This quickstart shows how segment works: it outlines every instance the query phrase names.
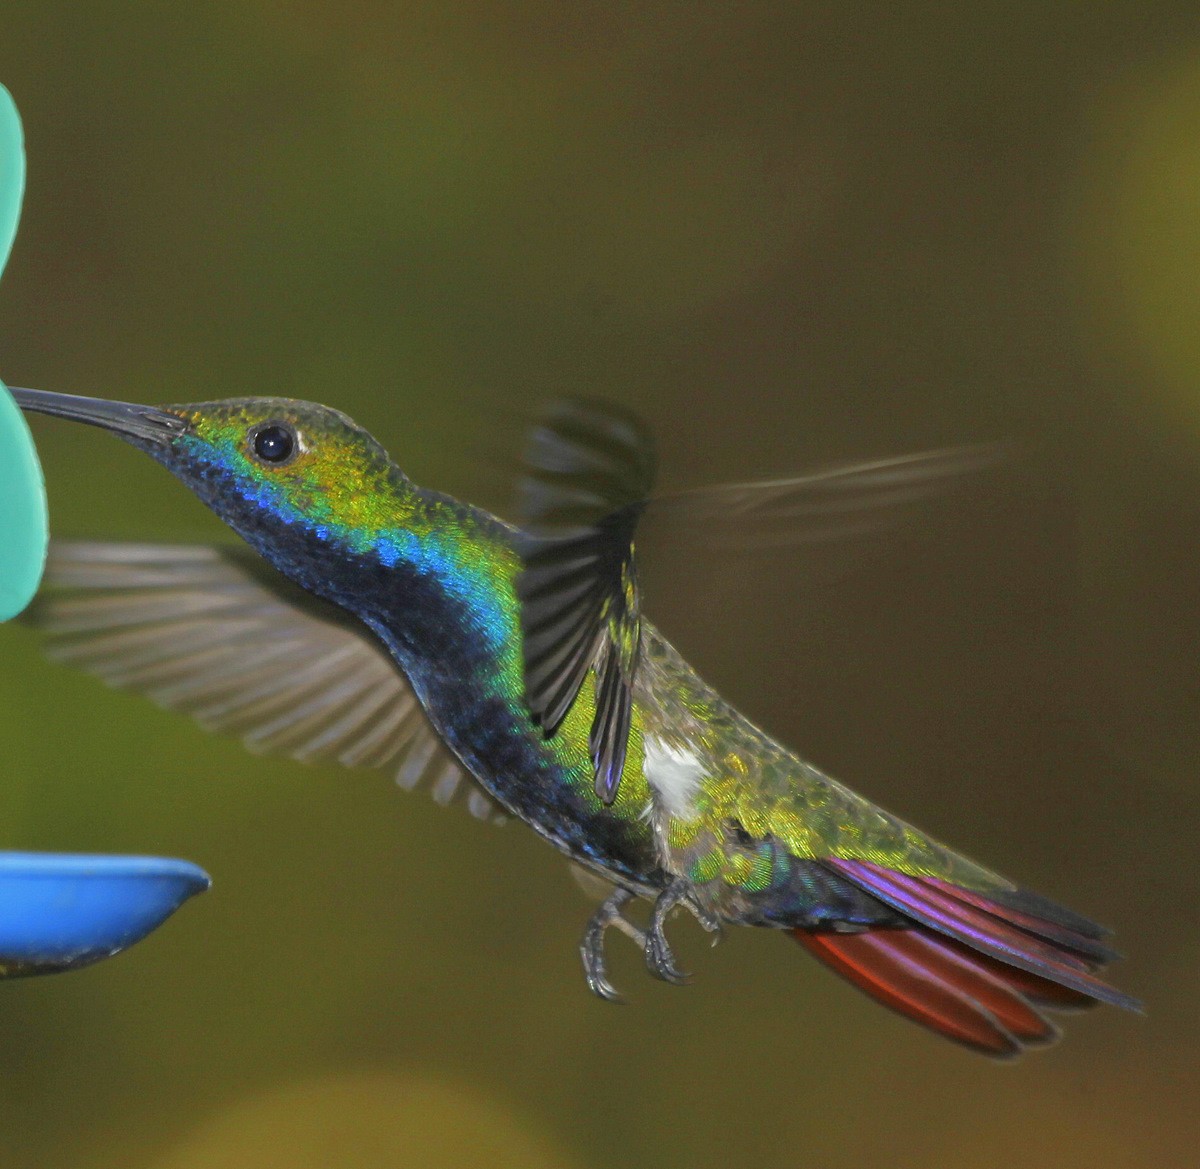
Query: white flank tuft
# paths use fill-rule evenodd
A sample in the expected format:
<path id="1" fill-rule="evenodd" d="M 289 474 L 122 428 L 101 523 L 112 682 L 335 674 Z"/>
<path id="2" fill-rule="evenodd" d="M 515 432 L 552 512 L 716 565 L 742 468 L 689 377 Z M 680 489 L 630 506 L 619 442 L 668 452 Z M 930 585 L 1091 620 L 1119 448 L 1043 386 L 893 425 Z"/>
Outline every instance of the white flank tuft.
<path id="1" fill-rule="evenodd" d="M 686 748 L 680 748 L 651 736 L 646 736 L 643 741 L 645 777 L 668 814 L 673 818 L 685 820 L 693 818 L 695 814 L 694 798 L 702 782 L 706 777 L 706 771 L 699 756 Z"/>

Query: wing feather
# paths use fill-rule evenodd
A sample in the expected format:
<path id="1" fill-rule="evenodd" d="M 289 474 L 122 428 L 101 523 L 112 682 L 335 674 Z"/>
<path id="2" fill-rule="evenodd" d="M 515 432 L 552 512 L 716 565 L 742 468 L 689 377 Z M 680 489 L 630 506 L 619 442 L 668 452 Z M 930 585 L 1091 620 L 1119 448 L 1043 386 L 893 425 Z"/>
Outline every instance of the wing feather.
<path id="1" fill-rule="evenodd" d="M 547 737 L 555 735 L 591 671 L 595 684 L 595 709 L 589 740 L 596 794 L 607 804 L 615 800 L 624 765 L 631 718 L 632 688 L 640 651 L 641 625 L 633 536 L 654 477 L 654 452 L 649 433 L 636 417 L 612 405 L 564 399 L 551 405 L 528 437 L 518 494 L 522 530 L 517 538 L 523 564 L 516 586 L 522 604 L 526 697 L 532 717 Z"/>
<path id="2" fill-rule="evenodd" d="M 944 448 L 861 462 L 843 464 L 797 476 L 711 486 L 655 495 L 647 504 L 641 531 L 644 539 L 698 543 L 710 548 L 756 552 L 804 546 L 811 554 L 823 546 L 834 548 L 905 525 L 920 514 L 920 506 L 968 476 L 1000 464 L 1007 455 L 1001 444 L 979 444 Z"/>
<path id="3" fill-rule="evenodd" d="M 279 752 L 302 762 L 336 761 L 346 766 L 388 768 L 402 787 L 413 789 L 426 779 L 438 804 L 463 803 L 475 818 L 503 821 L 504 813 L 467 773 L 438 738 L 399 668 L 372 634 L 340 611 L 293 586 L 254 557 L 229 548 L 56 541 L 48 559 L 45 590 L 28 616 L 46 634 L 48 656 L 96 675 L 110 685 L 142 692 L 161 706 L 188 714 L 207 730 L 238 735 L 252 752 Z"/>

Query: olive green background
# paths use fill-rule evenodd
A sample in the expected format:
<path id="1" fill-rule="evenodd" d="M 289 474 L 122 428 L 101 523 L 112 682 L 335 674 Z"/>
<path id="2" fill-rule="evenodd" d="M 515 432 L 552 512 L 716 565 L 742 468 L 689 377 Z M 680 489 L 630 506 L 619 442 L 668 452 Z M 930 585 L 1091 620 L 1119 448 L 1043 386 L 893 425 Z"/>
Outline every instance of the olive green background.
<path id="1" fill-rule="evenodd" d="M 395 790 L 387 777 L 259 759 L 139 700 L 42 661 L 29 629 L 0 629 L 0 847 L 180 854 L 209 868 L 215 888 L 131 953 L 83 973 L 0 986 L 0 1163 L 7 1169 L 370 1166 L 623 1166 L 1154 1167 L 1189 1164 L 1200 1136 L 1197 1008 L 1200 396 L 1200 17 L 1188 2 L 902 4 L 91 2 L 6 1 L 0 14 L 0 75 L 24 113 L 30 162 L 25 218 L 0 294 L 0 375 L 11 384 L 156 402 L 261 393 L 314 398 L 344 408 L 378 435 L 415 479 L 503 510 L 522 414 L 555 393 L 605 395 L 641 410 L 661 437 L 665 483 L 677 486 L 795 471 L 813 464 L 979 440 L 1011 441 L 1015 458 L 835 580 L 809 579 L 805 557 L 674 550 L 648 566 L 648 610 L 710 679 L 764 725 L 853 786 L 996 867 L 1113 925 L 1128 956 L 1113 977 L 1149 1004 L 1144 1019 L 1107 1010 L 1068 1020 L 1062 1045 L 1005 1068 L 952 1048 L 867 1002 L 776 935 L 740 930 L 713 952 L 690 921 L 672 927 L 697 980 L 682 991 L 651 982 L 624 938 L 613 938 L 614 971 L 634 1004 L 619 1010 L 586 996 L 575 950 L 589 906 L 555 855 L 518 824 L 497 830 Z M 36 425 L 58 534 L 184 541 L 223 538 L 221 526 L 160 470 L 108 436 L 51 422 Z"/>

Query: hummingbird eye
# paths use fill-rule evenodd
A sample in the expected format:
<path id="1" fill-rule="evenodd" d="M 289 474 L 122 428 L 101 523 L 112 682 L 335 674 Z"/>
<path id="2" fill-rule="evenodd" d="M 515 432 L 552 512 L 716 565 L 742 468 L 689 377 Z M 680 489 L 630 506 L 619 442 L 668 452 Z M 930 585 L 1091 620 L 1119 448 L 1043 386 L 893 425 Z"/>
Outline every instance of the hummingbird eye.
<path id="1" fill-rule="evenodd" d="M 270 464 L 279 465 L 288 461 L 295 452 L 297 444 L 295 433 L 287 426 L 278 422 L 269 422 L 252 430 L 249 437 L 251 449 L 258 460 Z"/>

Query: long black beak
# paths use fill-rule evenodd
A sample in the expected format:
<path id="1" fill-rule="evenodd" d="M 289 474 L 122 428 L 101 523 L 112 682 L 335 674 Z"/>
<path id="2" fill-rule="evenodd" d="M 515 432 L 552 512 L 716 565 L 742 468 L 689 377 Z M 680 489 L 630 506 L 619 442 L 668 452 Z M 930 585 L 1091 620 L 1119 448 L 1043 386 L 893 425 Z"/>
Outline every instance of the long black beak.
<path id="1" fill-rule="evenodd" d="M 97 426 L 120 435 L 163 443 L 185 432 L 189 425 L 183 417 L 148 406 L 23 388 L 11 388 L 10 393 L 23 409 Z"/>

